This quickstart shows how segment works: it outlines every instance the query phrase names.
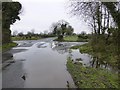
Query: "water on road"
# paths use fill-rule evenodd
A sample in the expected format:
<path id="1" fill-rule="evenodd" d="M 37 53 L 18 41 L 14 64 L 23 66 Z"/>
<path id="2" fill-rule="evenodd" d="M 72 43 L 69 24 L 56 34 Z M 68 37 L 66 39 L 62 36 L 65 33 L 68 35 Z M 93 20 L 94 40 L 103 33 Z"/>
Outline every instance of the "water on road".
<path id="1" fill-rule="evenodd" d="M 3 88 L 67 88 L 67 83 L 68 81 L 71 88 L 75 88 L 75 86 L 73 80 L 71 76 L 67 70 L 66 66 L 67 60 L 68 57 L 72 56 L 73 59 L 80 58 L 82 58 L 84 66 L 85 65 L 89 65 L 90 63 L 91 57 L 88 55 L 79 53 L 79 50 L 74 50 L 70 51 L 69 49 L 71 46 L 83 44 L 85 43 L 81 42 L 59 42 L 53 41 L 53 38 L 46 38 L 48 39 L 36 40 L 17 41 L 14 41 L 18 43 L 18 46 L 3 54 L 3 74 L 2 72 L 3 78 L 2 76 L 3 82 Z"/>

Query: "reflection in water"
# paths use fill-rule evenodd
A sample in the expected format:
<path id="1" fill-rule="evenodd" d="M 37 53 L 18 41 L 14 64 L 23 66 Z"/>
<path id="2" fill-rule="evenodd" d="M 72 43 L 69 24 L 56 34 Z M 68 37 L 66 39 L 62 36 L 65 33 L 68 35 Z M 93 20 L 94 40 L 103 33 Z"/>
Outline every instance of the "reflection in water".
<path id="1" fill-rule="evenodd" d="M 53 39 L 43 39 L 45 40 L 33 41 L 35 42 L 31 41 L 24 41 L 24 43 L 28 43 L 26 44 L 20 44 L 23 43 L 23 41 L 19 42 L 20 46 L 15 48 L 18 49 L 23 48 L 21 49 L 26 49 L 27 45 L 29 46 L 30 46 L 26 51 L 13 54 L 13 58 L 15 59 L 15 62 L 13 63 L 3 71 L 3 87 L 16 88 L 56 88 L 60 88 L 75 87 L 74 83 L 70 75 L 67 70 L 66 66 L 67 58 L 72 58 L 72 60 L 82 62 L 84 66 L 97 67 L 101 65 L 102 64 L 95 59 L 96 58 L 92 59 L 90 55 L 86 54 L 81 54 L 78 49 L 76 50 L 68 49 L 72 46 L 77 45 L 81 45 L 85 43 L 81 42 L 58 42 L 50 41 Z M 30 42 L 30 45 L 28 45 L 29 44 Z M 27 76 L 26 74 L 27 72 Z"/>
<path id="2" fill-rule="evenodd" d="M 57 44 L 57 41 L 55 44 L 53 41 L 45 40 L 41 40 L 43 41 L 38 41 L 32 45 L 33 46 L 27 48 L 29 50 L 27 50 L 23 52 L 14 53 L 13 56 L 15 63 L 13 63 L 7 67 L 3 71 L 3 87 L 6 88 L 67 88 L 69 82 L 69 87 L 75 87 L 74 83 L 71 77 L 66 68 L 66 58 L 69 49 L 64 46 L 61 46 L 64 44 Z M 20 44 L 20 46 L 15 48 L 16 49 L 26 49 L 26 48 L 27 45 L 23 44 L 24 45 Z M 41 42 L 44 42 L 42 45 Z M 27 74 L 27 75 L 25 74 L 26 72 Z"/>
<path id="3" fill-rule="evenodd" d="M 63 54 L 68 53 L 68 56 L 66 57 L 70 58 L 76 62 L 80 62 L 83 63 L 84 66 L 87 66 L 95 68 L 99 68 L 99 67 L 103 68 L 110 69 L 110 68 L 107 63 L 101 60 L 102 61 L 99 60 L 95 57 L 93 57 L 90 55 L 82 53 L 80 53 L 78 49 L 76 50 L 69 49 L 70 46 L 74 44 L 71 42 L 66 43 L 62 42 L 63 43 L 59 42 L 51 42 L 50 45 L 52 49 L 52 50 L 56 51 L 60 54 Z"/>
<path id="4" fill-rule="evenodd" d="M 63 54 L 68 52 L 69 48 L 67 47 L 65 46 L 67 45 L 62 44 L 59 42 L 52 42 L 51 45 L 52 50 L 55 51 L 56 50 L 59 54 Z"/>
<path id="5" fill-rule="evenodd" d="M 70 53 L 69 56 L 75 61 L 79 59 L 80 59 L 79 62 L 81 62 L 83 65 L 84 66 L 95 68 L 103 68 L 111 71 L 115 71 L 115 69 L 111 67 L 108 63 L 102 60 L 97 59 L 99 58 L 93 57 L 90 55 L 78 52 L 80 51 L 78 50 L 72 50 L 72 57 Z"/>
<path id="6" fill-rule="evenodd" d="M 73 45 L 77 45 L 78 43 L 75 43 L 75 42 L 53 42 L 51 43 L 51 47 L 53 51 L 57 51 L 59 54 L 69 53 L 70 49 L 69 49 L 71 46 L 73 46 Z M 80 43 L 79 44 L 80 44 Z"/>
<path id="7" fill-rule="evenodd" d="M 81 52 L 77 49 L 78 50 L 69 50 L 69 52 L 68 57 L 72 59 L 73 61 L 77 62 L 81 62 L 83 65 L 84 66 L 96 68 L 103 68 L 111 71 L 115 71 L 115 68 L 113 68 L 105 61 L 97 59 L 99 58 L 93 57 L 90 55 L 83 53 L 79 53 Z"/>
<path id="8" fill-rule="evenodd" d="M 81 54 L 79 51 L 79 49 L 75 50 L 70 50 L 68 56 L 70 58 L 75 62 L 81 62 L 83 65 L 88 67 L 89 65 L 90 67 L 91 56 L 87 54 Z"/>
<path id="9" fill-rule="evenodd" d="M 67 46 L 66 43 L 61 42 L 63 43 L 59 42 L 52 42 L 51 45 L 52 50 L 54 50 L 55 52 L 55 50 L 59 53 L 61 54 L 68 53 L 68 54 L 67 58 L 71 58 L 74 62 L 80 62 L 85 66 L 93 67 L 96 68 L 100 67 L 108 69 L 107 68 L 108 64 L 105 63 L 101 61 L 97 61 L 99 60 L 94 57 L 92 59 L 92 56 L 87 54 L 82 53 L 81 54 L 77 48 L 77 50 L 73 50 L 69 48 L 72 44 L 73 46 L 72 42 L 67 43 Z"/>

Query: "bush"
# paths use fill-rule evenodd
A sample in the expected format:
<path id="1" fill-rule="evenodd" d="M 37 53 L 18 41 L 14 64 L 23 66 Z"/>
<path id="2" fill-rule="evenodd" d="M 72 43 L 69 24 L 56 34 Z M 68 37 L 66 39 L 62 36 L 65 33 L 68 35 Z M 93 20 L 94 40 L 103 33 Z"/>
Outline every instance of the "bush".
<path id="1" fill-rule="evenodd" d="M 59 35 L 58 37 L 58 41 L 62 41 L 63 39 L 63 35 Z"/>
<path id="2" fill-rule="evenodd" d="M 78 37 L 80 39 L 88 39 L 88 36 L 79 34 Z"/>

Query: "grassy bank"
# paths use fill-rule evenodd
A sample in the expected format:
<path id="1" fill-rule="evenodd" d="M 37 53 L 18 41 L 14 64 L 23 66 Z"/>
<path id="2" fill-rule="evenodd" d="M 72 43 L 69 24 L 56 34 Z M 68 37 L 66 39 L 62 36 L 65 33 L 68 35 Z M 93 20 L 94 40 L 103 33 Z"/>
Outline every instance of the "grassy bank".
<path id="1" fill-rule="evenodd" d="M 87 53 L 92 54 L 92 50 L 93 52 L 92 48 L 89 43 L 86 43 L 86 44 L 74 46 L 71 47 L 71 49 L 79 49 L 81 53 Z"/>
<path id="2" fill-rule="evenodd" d="M 78 40 L 78 36 L 74 35 L 75 36 L 67 36 L 62 39 L 65 41 L 76 42 Z"/>
<path id="3" fill-rule="evenodd" d="M 78 36 L 76 35 L 72 35 L 74 36 L 67 36 L 63 38 L 65 40 L 63 41 L 74 42 L 88 42 L 88 39 L 78 38 Z"/>
<path id="4" fill-rule="evenodd" d="M 65 36 L 61 42 L 88 42 L 88 39 L 78 38 L 78 36 L 77 35 L 74 35 L 70 36 Z M 57 39 L 55 39 L 55 41 L 60 41 Z"/>
<path id="5" fill-rule="evenodd" d="M 17 43 L 11 42 L 12 43 L 4 44 L 2 46 L 2 52 L 4 52 L 12 48 L 13 47 L 17 46 Z"/>
<path id="6" fill-rule="evenodd" d="M 74 62 L 73 61 L 69 59 L 67 63 L 67 66 L 68 70 L 72 76 L 75 83 L 79 88 L 118 88 L 119 84 L 119 81 L 118 74 L 116 74 L 106 69 L 103 69 L 99 67 L 95 68 L 89 67 L 85 67 L 80 63 L 74 64 Z M 71 49 L 79 49 L 81 53 L 87 53 L 93 56 L 94 58 L 95 56 L 95 61 L 97 56 L 97 62 L 99 62 L 101 64 L 106 64 L 106 63 L 112 67 L 117 67 L 118 65 L 116 56 L 112 51 L 113 48 L 109 48 L 114 46 L 110 45 L 104 47 L 108 48 L 106 51 L 97 52 L 93 50 L 94 46 L 93 48 L 90 43 L 87 43 L 83 45 L 75 46 L 71 47 Z M 100 48 L 97 49 L 102 49 L 97 44 L 96 47 L 98 46 Z"/>
<path id="7" fill-rule="evenodd" d="M 24 37 L 20 37 L 19 36 L 15 37 L 12 37 L 13 42 L 14 41 L 21 40 L 37 40 L 42 38 L 39 37 L 33 37 L 29 38 L 28 36 L 28 38 Z"/>
<path id="8" fill-rule="evenodd" d="M 74 62 L 69 58 L 67 62 L 67 66 L 68 70 L 70 73 L 75 83 L 78 88 L 118 88 L 119 84 L 118 77 L 118 75 L 114 73 L 114 74 L 111 72 L 104 69 L 99 68 L 83 67 L 82 63 L 79 63 L 81 62 L 74 64 L 76 63 L 72 63 Z"/>

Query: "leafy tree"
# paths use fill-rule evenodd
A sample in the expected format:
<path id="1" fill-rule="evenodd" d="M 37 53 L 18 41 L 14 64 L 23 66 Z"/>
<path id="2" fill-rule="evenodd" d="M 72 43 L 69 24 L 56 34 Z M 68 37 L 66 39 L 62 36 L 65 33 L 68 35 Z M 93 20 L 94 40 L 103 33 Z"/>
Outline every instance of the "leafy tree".
<path id="1" fill-rule="evenodd" d="M 74 30 L 72 27 L 73 26 L 68 26 L 66 33 L 66 35 L 72 35 Z"/>
<path id="2" fill-rule="evenodd" d="M 57 35 L 58 36 L 58 40 L 63 40 L 63 37 L 66 35 L 72 35 L 74 30 L 72 27 L 73 26 L 70 26 L 68 22 L 64 20 L 59 20 L 58 22 L 53 24 L 52 26 L 53 30 L 53 34 Z"/>
<path id="3" fill-rule="evenodd" d="M 21 12 L 20 11 L 22 7 L 22 5 L 18 2 L 3 2 L 2 5 L 2 42 L 3 44 L 11 42 L 11 34 L 10 25 L 16 22 L 16 20 L 20 20 L 20 17 L 18 16 Z"/>

